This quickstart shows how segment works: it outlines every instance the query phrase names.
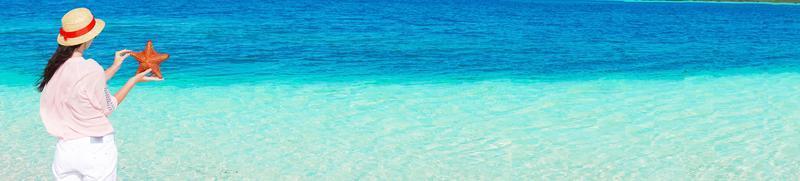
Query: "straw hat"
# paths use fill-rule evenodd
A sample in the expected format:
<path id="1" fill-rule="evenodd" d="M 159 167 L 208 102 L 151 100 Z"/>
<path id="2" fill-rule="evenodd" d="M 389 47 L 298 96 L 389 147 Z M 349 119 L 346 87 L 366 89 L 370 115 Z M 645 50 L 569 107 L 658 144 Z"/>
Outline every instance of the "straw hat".
<path id="1" fill-rule="evenodd" d="M 96 37 L 102 31 L 105 26 L 105 22 L 100 19 L 95 19 L 89 9 L 85 8 L 76 8 L 66 13 L 62 18 L 62 25 L 57 40 L 58 44 L 66 46 L 72 46 L 84 43 Z"/>

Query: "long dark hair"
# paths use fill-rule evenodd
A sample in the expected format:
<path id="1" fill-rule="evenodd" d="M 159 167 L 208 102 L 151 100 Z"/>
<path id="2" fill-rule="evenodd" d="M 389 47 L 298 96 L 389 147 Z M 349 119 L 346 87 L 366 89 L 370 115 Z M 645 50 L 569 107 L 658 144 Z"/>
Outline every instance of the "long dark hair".
<path id="1" fill-rule="evenodd" d="M 44 70 L 42 75 L 38 81 L 38 91 L 41 92 L 56 72 L 66 61 L 68 59 L 73 55 L 75 49 L 81 46 L 82 44 L 77 45 L 69 46 L 58 45 L 58 46 L 55 52 L 51 57 L 48 62 Z"/>

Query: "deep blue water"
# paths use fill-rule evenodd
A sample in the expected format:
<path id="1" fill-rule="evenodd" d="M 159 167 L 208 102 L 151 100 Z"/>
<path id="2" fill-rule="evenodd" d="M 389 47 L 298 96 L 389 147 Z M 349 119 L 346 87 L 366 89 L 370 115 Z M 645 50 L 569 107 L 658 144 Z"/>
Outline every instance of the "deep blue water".
<path id="1" fill-rule="evenodd" d="M 506 79 L 534 80 L 589 79 L 617 76 L 632 78 L 652 77 L 659 78 L 680 77 L 690 74 L 711 74 L 728 70 L 735 72 L 796 71 L 800 49 L 796 45 L 800 37 L 800 7 L 764 4 L 668 3 L 639 3 L 608 1 L 240 1 L 228 3 L 210 1 L 120 2 L 94 1 L 60 2 L 39 2 L 12 1 L 4 3 L 8 10 L 0 12 L 0 31 L 3 63 L 0 68 L 15 74 L 36 76 L 56 46 L 55 39 L 61 15 L 73 7 L 87 7 L 107 23 L 106 29 L 94 43 L 87 56 L 106 64 L 111 62 L 113 51 L 124 48 L 141 50 L 146 40 L 153 39 L 157 51 L 169 53 L 173 56 L 162 66 L 169 85 L 192 85 L 231 84 L 257 81 L 374 81 L 378 82 L 411 81 Z M 120 75 L 131 75 L 136 66 L 136 61 L 127 61 Z M 21 83 L 29 79 L 4 83 Z"/>

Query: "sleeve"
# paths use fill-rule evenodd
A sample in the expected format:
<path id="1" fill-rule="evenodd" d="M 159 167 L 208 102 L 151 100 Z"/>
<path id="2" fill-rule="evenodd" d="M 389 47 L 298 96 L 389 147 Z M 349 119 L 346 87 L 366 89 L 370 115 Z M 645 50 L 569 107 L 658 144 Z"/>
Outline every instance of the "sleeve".
<path id="1" fill-rule="evenodd" d="M 101 67 L 99 73 L 92 77 L 93 83 L 87 88 L 93 107 L 95 107 L 100 111 L 106 116 L 109 116 L 116 109 L 117 105 L 117 101 L 115 97 L 111 94 L 106 83 L 105 75 Z"/>
<path id="2" fill-rule="evenodd" d="M 118 104 L 116 98 L 110 92 L 110 91 L 106 85 L 104 83 L 103 93 L 105 100 L 105 106 L 104 113 L 107 117 L 108 116 L 117 108 Z"/>
<path id="3" fill-rule="evenodd" d="M 83 77 L 79 84 L 81 89 L 79 95 L 81 104 L 85 104 L 83 111 L 88 115 L 102 116 L 105 117 L 110 116 L 112 112 L 116 109 L 118 103 L 115 97 L 110 92 L 106 84 L 105 74 L 99 64 L 95 64 L 96 66 L 91 67 L 92 70 Z"/>

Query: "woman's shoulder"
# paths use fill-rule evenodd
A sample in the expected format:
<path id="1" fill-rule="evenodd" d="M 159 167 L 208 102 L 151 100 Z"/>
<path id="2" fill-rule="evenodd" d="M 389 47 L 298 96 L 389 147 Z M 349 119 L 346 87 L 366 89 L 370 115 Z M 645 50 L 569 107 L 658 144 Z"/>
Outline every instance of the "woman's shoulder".
<path id="1" fill-rule="evenodd" d="M 72 62 L 76 62 L 77 66 L 81 66 L 82 70 L 91 71 L 103 71 L 103 69 L 101 65 L 93 59 L 85 59 L 80 57 L 76 57 L 74 58 L 79 58 L 75 61 Z"/>
<path id="2" fill-rule="evenodd" d="M 81 57 L 74 57 L 69 59 L 65 65 L 71 67 L 70 70 L 74 74 L 82 75 L 95 74 L 99 73 L 102 74 L 104 70 L 103 69 L 101 65 L 99 63 L 92 59 L 85 59 Z"/>

